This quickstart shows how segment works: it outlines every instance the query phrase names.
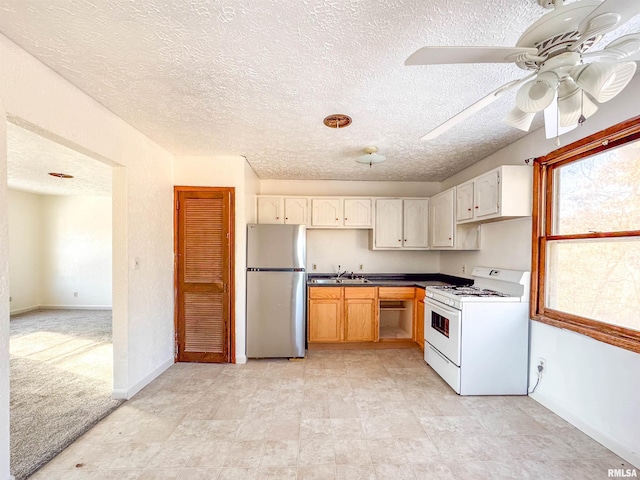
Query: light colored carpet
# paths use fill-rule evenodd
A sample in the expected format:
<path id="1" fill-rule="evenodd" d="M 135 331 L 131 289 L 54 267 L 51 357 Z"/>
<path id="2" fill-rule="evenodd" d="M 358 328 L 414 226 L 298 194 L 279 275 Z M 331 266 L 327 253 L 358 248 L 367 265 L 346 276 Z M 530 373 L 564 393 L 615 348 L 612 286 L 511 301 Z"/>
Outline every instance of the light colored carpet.
<path id="1" fill-rule="evenodd" d="M 25 479 L 123 402 L 111 399 L 113 354 L 111 328 L 111 311 L 67 310 L 40 310 L 12 317 L 10 322 L 11 440 L 11 472 L 17 480 Z"/>

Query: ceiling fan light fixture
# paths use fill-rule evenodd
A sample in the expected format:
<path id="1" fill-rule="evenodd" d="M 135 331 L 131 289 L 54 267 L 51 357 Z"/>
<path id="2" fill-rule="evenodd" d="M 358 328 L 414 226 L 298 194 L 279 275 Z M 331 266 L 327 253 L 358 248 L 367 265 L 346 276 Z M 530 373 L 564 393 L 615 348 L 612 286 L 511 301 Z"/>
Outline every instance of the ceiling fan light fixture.
<path id="1" fill-rule="evenodd" d="M 543 110 L 551 104 L 555 96 L 559 81 L 558 76 L 554 72 L 548 71 L 540 74 L 537 78 L 526 83 L 519 90 L 516 97 L 516 105 L 522 111 L 528 113 L 535 113 Z"/>
<path id="2" fill-rule="evenodd" d="M 595 114 L 598 109 L 597 105 L 586 96 L 578 86 L 569 93 L 558 98 L 559 122 L 561 127 L 568 127 L 578 124 L 581 116 L 588 118 Z"/>
<path id="3" fill-rule="evenodd" d="M 575 80 L 577 84 L 593 97 L 598 103 L 604 103 L 612 99 L 616 96 L 626 87 L 633 77 L 637 70 L 637 66 L 636 62 L 611 63 L 607 62 L 597 62 L 577 67 L 572 70 L 571 75 Z"/>
<path id="4" fill-rule="evenodd" d="M 376 147 L 366 147 L 364 150 L 365 154 L 355 158 L 358 163 L 368 164 L 371 166 L 374 164 L 380 163 L 386 160 L 385 156 L 377 153 L 379 149 Z"/>
<path id="5" fill-rule="evenodd" d="M 532 112 L 525 112 L 521 110 L 517 107 L 513 108 L 502 121 L 506 124 L 523 131 L 528 132 L 536 114 Z"/>

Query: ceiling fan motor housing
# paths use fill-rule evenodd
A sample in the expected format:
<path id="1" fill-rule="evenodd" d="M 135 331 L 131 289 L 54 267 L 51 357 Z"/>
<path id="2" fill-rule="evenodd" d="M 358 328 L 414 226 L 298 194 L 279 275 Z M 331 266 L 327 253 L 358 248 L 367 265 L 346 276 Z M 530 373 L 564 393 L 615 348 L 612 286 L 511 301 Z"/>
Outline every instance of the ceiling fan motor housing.
<path id="1" fill-rule="evenodd" d="M 519 39 L 516 46 L 527 48 L 537 48 L 539 56 L 550 57 L 566 52 L 568 47 L 579 39 L 578 27 L 583 19 L 587 17 L 602 2 L 595 0 L 584 0 L 566 5 L 561 5 L 543 16 L 526 30 Z M 587 39 L 581 39 L 581 45 L 577 52 L 583 53 L 593 46 L 602 36 L 598 35 Z M 516 64 L 522 69 L 537 70 L 543 62 L 538 60 L 527 60 Z M 543 2 L 548 0 L 539 0 Z"/>

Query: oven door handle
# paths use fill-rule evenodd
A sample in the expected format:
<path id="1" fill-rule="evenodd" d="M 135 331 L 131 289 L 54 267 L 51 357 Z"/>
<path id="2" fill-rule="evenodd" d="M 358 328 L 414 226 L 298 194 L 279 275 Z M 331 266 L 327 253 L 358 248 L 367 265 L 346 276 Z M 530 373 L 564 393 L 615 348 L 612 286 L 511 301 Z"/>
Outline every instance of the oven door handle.
<path id="1" fill-rule="evenodd" d="M 443 306 L 443 305 L 430 300 L 431 299 L 425 299 L 425 304 L 435 310 L 436 309 L 446 313 L 446 314 L 454 316 L 457 316 L 461 313 L 457 310 L 455 310 L 449 309 Z"/>

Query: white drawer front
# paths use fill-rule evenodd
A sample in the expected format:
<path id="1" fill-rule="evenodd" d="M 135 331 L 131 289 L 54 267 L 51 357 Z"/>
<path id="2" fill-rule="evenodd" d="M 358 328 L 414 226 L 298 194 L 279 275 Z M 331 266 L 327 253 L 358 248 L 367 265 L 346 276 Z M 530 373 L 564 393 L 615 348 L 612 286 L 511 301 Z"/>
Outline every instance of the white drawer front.
<path id="1" fill-rule="evenodd" d="M 425 342 L 424 355 L 425 360 L 459 395 L 460 391 L 460 385 L 461 379 L 460 372 L 460 368 L 450 361 L 441 353 L 437 349 L 427 342 Z"/>

